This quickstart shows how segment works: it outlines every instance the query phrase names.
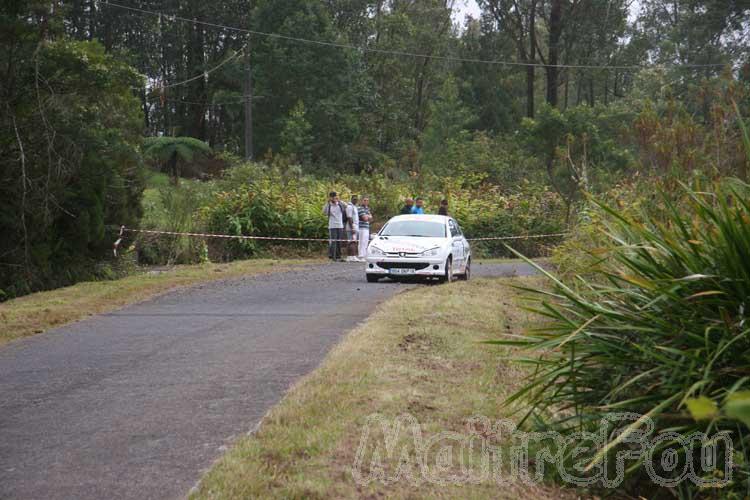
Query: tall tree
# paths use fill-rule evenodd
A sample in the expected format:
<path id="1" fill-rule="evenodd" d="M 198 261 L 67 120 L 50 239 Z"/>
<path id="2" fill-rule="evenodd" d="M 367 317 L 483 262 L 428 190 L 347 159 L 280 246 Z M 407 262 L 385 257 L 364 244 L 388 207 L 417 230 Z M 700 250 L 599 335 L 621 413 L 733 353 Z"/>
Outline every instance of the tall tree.
<path id="1" fill-rule="evenodd" d="M 527 90 L 524 86 L 523 75 L 514 70 L 498 64 L 478 64 L 470 62 L 463 62 L 454 72 L 462 100 L 472 111 L 477 119 L 468 125 L 473 129 L 489 131 L 496 133 L 510 131 L 517 125 L 524 112 L 524 97 Z M 495 28 L 495 22 L 492 16 L 485 14 L 479 20 L 469 19 L 460 40 L 459 51 L 460 56 L 466 59 L 475 59 L 490 60 L 497 59 L 508 60 L 514 57 L 513 41 L 506 32 L 498 32 Z"/>
<path id="2" fill-rule="evenodd" d="M 254 30 L 317 41 L 322 43 L 299 43 L 287 38 L 267 37 L 254 40 L 253 48 L 255 89 L 257 94 L 267 96 L 256 105 L 256 151 L 280 151 L 280 136 L 286 119 L 299 100 L 305 103 L 307 119 L 313 127 L 314 141 L 312 147 L 313 160 L 326 159 L 340 162 L 344 145 L 352 142 L 358 134 L 357 106 L 359 85 L 357 68 L 361 55 L 354 50 L 326 45 L 339 42 L 329 11 L 321 1 L 295 0 L 281 4 L 267 0 L 259 1 L 252 15 Z"/>
<path id="3" fill-rule="evenodd" d="M 558 84 L 560 45 L 563 28 L 563 0 L 551 0 L 550 3 L 548 27 L 548 42 L 547 46 L 548 54 L 545 67 L 547 78 L 547 103 L 556 108 L 558 104 Z"/>
<path id="4" fill-rule="evenodd" d="M 444 82 L 437 98 L 430 106 L 429 123 L 421 137 L 423 157 L 423 162 L 429 165 L 435 164 L 449 141 L 457 139 L 466 128 L 475 118 L 460 100 L 457 83 L 454 79 L 449 77 Z"/>
<path id="5" fill-rule="evenodd" d="M 90 276 L 90 260 L 104 257 L 111 244 L 111 233 L 106 232 L 106 224 L 132 224 L 140 215 L 140 198 L 143 186 L 141 164 L 138 152 L 142 120 L 139 104 L 131 89 L 144 83 L 134 69 L 105 52 L 104 47 L 97 42 L 68 40 L 64 35 L 59 5 L 35 0 L 0 3 L 0 53 L 5 67 L 0 85 L 0 232 L 3 236 L 0 240 L 0 289 L 11 296 L 40 288 L 63 285 L 83 276 Z"/>
<path id="6" fill-rule="evenodd" d="M 498 29 L 510 33 L 516 45 L 518 54 L 518 61 L 526 64 L 526 116 L 532 118 L 534 115 L 535 105 L 534 101 L 536 52 L 538 47 L 537 38 L 537 14 L 541 0 L 480 0 L 479 5 L 484 9 L 490 12 L 498 24 Z"/>

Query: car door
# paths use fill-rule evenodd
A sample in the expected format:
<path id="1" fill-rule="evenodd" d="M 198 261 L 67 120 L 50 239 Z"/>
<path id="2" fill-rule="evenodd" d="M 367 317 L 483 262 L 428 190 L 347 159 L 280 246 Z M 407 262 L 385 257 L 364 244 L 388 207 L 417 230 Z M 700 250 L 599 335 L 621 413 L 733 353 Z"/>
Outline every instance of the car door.
<path id="1" fill-rule="evenodd" d="M 464 255 L 463 237 L 460 232 L 458 224 L 453 219 L 449 219 L 448 223 L 452 241 L 453 268 L 457 270 L 461 269 L 463 265 Z"/>
<path id="2" fill-rule="evenodd" d="M 459 233 L 461 237 L 462 251 L 462 257 L 464 264 L 464 266 L 471 256 L 470 245 L 458 223 L 456 221 L 457 228 Z"/>

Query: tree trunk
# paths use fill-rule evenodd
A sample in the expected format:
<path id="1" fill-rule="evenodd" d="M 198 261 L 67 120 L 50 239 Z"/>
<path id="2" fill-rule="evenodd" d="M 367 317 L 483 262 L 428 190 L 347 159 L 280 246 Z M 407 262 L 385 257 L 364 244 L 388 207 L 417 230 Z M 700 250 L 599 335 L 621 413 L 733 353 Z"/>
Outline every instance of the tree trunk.
<path id="1" fill-rule="evenodd" d="M 619 97 L 618 93 L 619 75 L 619 71 L 615 71 L 614 77 L 613 88 L 613 95 L 614 99 Z"/>
<path id="2" fill-rule="evenodd" d="M 535 79 L 535 66 L 532 65 L 535 63 L 536 43 L 536 32 L 535 28 L 536 16 L 536 8 L 537 0 L 532 0 L 529 11 L 528 27 L 529 33 L 529 56 L 528 61 L 531 65 L 527 67 L 526 83 L 527 87 L 526 91 L 527 95 L 527 117 L 532 118 L 534 117 L 535 107 L 534 97 Z"/>
<path id="3" fill-rule="evenodd" d="M 205 110 L 204 106 L 193 103 L 203 103 L 206 99 L 206 82 L 205 78 L 199 78 L 189 83 L 187 90 L 187 101 L 191 103 L 185 105 L 185 116 L 187 120 L 185 131 L 188 136 L 197 138 L 201 140 L 205 140 L 206 131 L 205 122 Z M 205 66 L 204 41 L 204 37 L 203 28 L 197 24 L 193 24 L 190 28 L 187 52 L 187 66 L 186 75 L 190 77 Z"/>
<path id="4" fill-rule="evenodd" d="M 426 82 L 425 82 L 428 69 L 428 64 L 429 58 L 425 57 L 422 63 L 421 68 L 417 76 L 415 84 L 416 86 L 415 109 L 414 122 L 414 129 L 420 132 L 423 131 L 424 125 L 424 95 Z"/>
<path id="5" fill-rule="evenodd" d="M 145 88 L 141 90 L 140 94 L 144 116 L 144 126 L 145 134 L 150 135 L 150 129 L 149 110 L 147 96 Z"/>
<path id="6" fill-rule="evenodd" d="M 606 106 L 608 105 L 609 79 L 609 72 L 605 70 L 604 91 L 604 105 Z"/>
<path id="7" fill-rule="evenodd" d="M 245 119 L 244 128 L 244 138 L 245 160 L 253 160 L 253 124 L 252 107 L 253 91 L 252 78 L 251 55 L 251 44 L 249 36 L 245 50 L 245 68 L 244 91 L 244 115 Z"/>
<path id="8" fill-rule="evenodd" d="M 551 0 L 550 16 L 549 21 L 548 54 L 546 70 L 547 76 L 547 103 L 556 108 L 558 104 L 559 43 L 562 31 L 562 0 Z"/>
<path id="9" fill-rule="evenodd" d="M 168 61 L 170 56 L 167 52 L 167 45 L 165 42 L 164 29 L 164 23 L 162 18 L 160 15 L 159 19 L 161 46 L 161 81 L 162 87 L 160 90 L 160 104 L 162 109 L 163 131 L 164 135 L 173 135 L 170 130 L 171 126 L 171 106 L 167 98 L 167 90 L 163 86 L 167 84 L 170 76 Z"/>
<path id="10" fill-rule="evenodd" d="M 95 1 L 89 1 L 89 14 L 88 19 L 87 34 L 86 39 L 89 41 L 93 41 L 95 37 L 95 33 L 97 20 L 97 5 Z"/>
<path id="11" fill-rule="evenodd" d="M 178 156 L 175 150 L 170 156 L 167 167 L 170 174 L 172 182 L 175 186 L 179 186 L 179 179 L 178 160 Z"/>

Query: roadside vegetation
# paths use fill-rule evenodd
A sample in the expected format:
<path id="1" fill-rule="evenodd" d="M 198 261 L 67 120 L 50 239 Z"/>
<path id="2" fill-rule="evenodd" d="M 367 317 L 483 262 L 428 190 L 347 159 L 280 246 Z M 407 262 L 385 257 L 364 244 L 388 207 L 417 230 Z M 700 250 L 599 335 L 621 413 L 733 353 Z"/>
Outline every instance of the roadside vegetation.
<path id="1" fill-rule="evenodd" d="M 294 386 L 282 401 L 266 415 L 256 432 L 239 439 L 203 478 L 191 498 L 382 498 L 436 497 L 441 498 L 576 498 L 573 493 L 546 483 L 528 485 L 504 475 L 506 482 L 501 488 L 492 478 L 473 484 L 440 485 L 422 481 L 411 431 L 403 427 L 388 456 L 377 424 L 368 423 L 368 416 L 377 413 L 390 423 L 407 413 L 419 421 L 424 440 L 443 431 L 468 432 L 471 416 L 485 416 L 491 421 L 511 415 L 502 402 L 521 382 L 525 370 L 497 361 L 499 352 L 487 350 L 482 340 L 520 334 L 530 317 L 519 308 L 517 285 L 530 286 L 539 282 L 537 278 L 509 279 L 482 279 L 408 291 L 382 304 L 370 318 L 347 335 L 345 339 L 331 351 L 321 366 Z M 405 477 L 388 485 L 378 480 L 359 486 L 352 473 L 364 429 L 371 431 L 361 477 L 368 477 L 373 452 L 380 452 L 387 479 L 395 476 L 402 448 L 410 452 L 411 470 L 420 482 L 417 487 Z M 447 474 L 462 474 L 456 450 Z M 508 441 L 490 441 L 496 446 L 508 446 Z"/>
<path id="2" fill-rule="evenodd" d="M 612 191 L 608 202 L 589 201 L 587 222 L 580 225 L 574 237 L 557 250 L 558 275 L 548 274 L 550 288 L 529 289 L 532 310 L 547 320 L 520 339 L 498 339 L 496 345 L 523 347 L 525 365 L 530 366 L 533 374 L 506 402 L 520 402 L 531 407 L 524 417 L 527 427 L 566 434 L 595 429 L 608 413 L 629 411 L 650 418 L 655 425 L 650 432 L 645 422 L 629 421 L 620 434 L 611 434 L 604 446 L 564 457 L 594 474 L 607 457 L 611 464 L 616 454 L 632 448 L 627 439 L 645 431 L 650 441 L 663 432 L 682 437 L 698 431 L 710 436 L 724 431 L 732 443 L 718 447 L 715 464 L 732 463 L 730 482 L 723 465 L 704 472 L 700 441 L 691 441 L 686 449 L 676 437 L 659 442 L 652 453 L 627 463 L 627 480 L 620 488 L 636 496 L 673 495 L 683 498 L 717 494 L 725 498 L 742 498 L 747 495 L 750 476 L 747 427 L 750 423 L 750 379 L 747 368 L 750 339 L 747 311 L 750 277 L 750 185 L 735 178 L 710 178 L 699 173 L 686 183 L 666 176 L 654 196 L 646 199 L 631 191 Z M 701 487 L 690 480 L 676 481 L 689 467 L 704 481 L 728 479 L 720 489 Z M 750 138 L 746 126 L 740 121 L 740 151 L 747 152 L 745 166 L 750 164 Z M 648 475 L 648 466 L 664 480 L 660 486 Z M 671 450 L 677 450 L 672 467 L 663 464 Z M 637 199 L 639 203 L 622 203 L 627 199 Z"/>
<path id="3" fill-rule="evenodd" d="M 461 177 L 431 178 L 429 182 L 390 179 L 384 175 L 345 176 L 327 180 L 303 174 L 292 165 L 281 162 L 271 165 L 247 163 L 232 159 L 234 165 L 217 178 L 206 182 L 191 180 L 183 181 L 178 189 L 168 183 L 163 175 L 150 175 L 151 186 L 144 193 L 144 217 L 140 227 L 167 231 L 311 238 L 326 238 L 327 222 L 320 212 L 329 190 L 337 190 L 345 200 L 352 194 L 370 195 L 376 230 L 390 217 L 397 214 L 406 198 L 418 193 L 425 198 L 427 208 L 435 213 L 441 199 L 448 199 L 451 212 L 460 222 L 468 237 L 559 233 L 565 229 L 563 203 L 558 195 L 538 185 L 522 186 L 511 192 L 496 185 Z M 323 255 L 326 245 L 319 242 L 277 242 L 145 235 L 125 239 L 124 248 L 134 243 L 139 262 L 157 264 L 172 262 L 190 263 L 203 260 L 220 261 L 271 255 Z M 519 248 L 531 256 L 545 255 L 562 237 L 517 242 Z M 475 253 L 481 256 L 508 257 L 513 255 L 499 242 L 483 242 L 475 245 Z"/>

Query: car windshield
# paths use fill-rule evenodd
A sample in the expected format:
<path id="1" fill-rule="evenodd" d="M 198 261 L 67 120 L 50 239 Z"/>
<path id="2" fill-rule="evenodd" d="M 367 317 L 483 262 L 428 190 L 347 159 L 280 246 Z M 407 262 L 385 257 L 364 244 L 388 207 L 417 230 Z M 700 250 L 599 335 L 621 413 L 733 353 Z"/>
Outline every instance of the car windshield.
<path id="1" fill-rule="evenodd" d="M 436 237 L 441 238 L 446 237 L 445 224 L 440 222 L 436 222 L 413 220 L 403 220 L 401 221 L 391 221 L 382 229 L 381 236 L 398 236 L 421 237 Z"/>

